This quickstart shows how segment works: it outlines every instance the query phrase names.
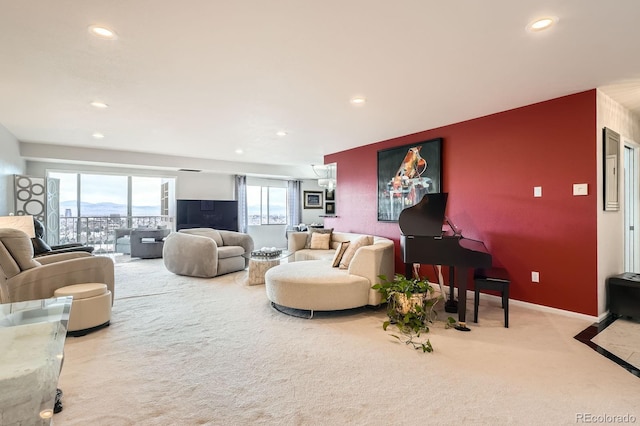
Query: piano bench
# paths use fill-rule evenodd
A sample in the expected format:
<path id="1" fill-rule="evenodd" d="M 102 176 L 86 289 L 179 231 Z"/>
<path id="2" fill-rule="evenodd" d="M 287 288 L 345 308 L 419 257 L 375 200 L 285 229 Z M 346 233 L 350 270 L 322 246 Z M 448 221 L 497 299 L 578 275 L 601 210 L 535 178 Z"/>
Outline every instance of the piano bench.
<path id="1" fill-rule="evenodd" d="M 478 310 L 480 291 L 483 290 L 491 290 L 500 292 L 502 299 L 502 307 L 504 310 L 504 324 L 505 328 L 508 328 L 509 305 L 509 288 L 510 280 L 508 274 L 503 268 L 479 269 L 474 270 L 474 290 L 475 294 L 474 301 L 474 322 L 478 323 Z"/>

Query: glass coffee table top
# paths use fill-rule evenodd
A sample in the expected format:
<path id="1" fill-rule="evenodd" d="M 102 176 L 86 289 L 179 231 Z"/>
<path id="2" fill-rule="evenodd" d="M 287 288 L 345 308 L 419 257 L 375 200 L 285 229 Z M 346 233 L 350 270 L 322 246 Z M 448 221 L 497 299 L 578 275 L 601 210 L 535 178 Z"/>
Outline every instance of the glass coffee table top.
<path id="1" fill-rule="evenodd" d="M 270 255 L 265 255 L 255 254 L 255 251 L 250 253 L 244 253 L 243 256 L 244 257 L 254 261 L 261 262 L 266 262 L 277 261 L 285 259 L 291 256 L 293 254 L 287 250 L 282 250 L 276 255 L 268 254 Z"/>
<path id="2" fill-rule="evenodd" d="M 72 300 L 71 296 L 5 304 L 0 304 L 0 388 L 9 392 L 0 392 L 0 423 L 5 424 L 47 425 L 51 423 L 59 374 L 62 363 L 64 345 Z"/>

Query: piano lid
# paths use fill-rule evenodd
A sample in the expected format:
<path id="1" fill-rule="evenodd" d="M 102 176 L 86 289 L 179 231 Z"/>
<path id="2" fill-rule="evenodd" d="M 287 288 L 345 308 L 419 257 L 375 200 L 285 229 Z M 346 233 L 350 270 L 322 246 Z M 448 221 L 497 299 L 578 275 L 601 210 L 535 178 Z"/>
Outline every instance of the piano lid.
<path id="1" fill-rule="evenodd" d="M 399 225 L 403 235 L 422 236 L 442 236 L 442 227 L 444 223 L 447 198 L 449 193 L 430 193 L 424 195 L 421 201 L 415 205 L 402 210 L 399 216 Z"/>

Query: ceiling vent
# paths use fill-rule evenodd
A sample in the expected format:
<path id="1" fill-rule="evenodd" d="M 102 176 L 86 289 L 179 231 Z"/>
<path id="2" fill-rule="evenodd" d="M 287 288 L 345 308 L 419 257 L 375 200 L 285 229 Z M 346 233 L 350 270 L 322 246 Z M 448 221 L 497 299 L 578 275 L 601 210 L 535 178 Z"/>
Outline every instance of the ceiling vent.
<path id="1" fill-rule="evenodd" d="M 202 170 L 196 169 L 192 169 L 180 168 L 182 169 L 178 169 L 178 171 L 183 172 L 190 172 L 197 173 L 202 172 Z"/>

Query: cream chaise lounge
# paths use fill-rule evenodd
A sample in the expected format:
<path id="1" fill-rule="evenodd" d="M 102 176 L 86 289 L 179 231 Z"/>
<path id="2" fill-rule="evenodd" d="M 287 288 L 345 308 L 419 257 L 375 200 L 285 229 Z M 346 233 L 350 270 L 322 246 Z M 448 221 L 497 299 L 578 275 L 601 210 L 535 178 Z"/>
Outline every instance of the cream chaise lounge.
<path id="1" fill-rule="evenodd" d="M 294 232 L 289 234 L 288 247 L 293 254 L 289 259 L 290 263 L 281 264 L 267 271 L 265 279 L 267 297 L 273 304 L 285 307 L 313 311 L 325 311 L 349 309 L 369 305 L 378 306 L 381 302 L 380 294 L 370 287 L 379 282 L 379 275 L 394 276 L 394 244 L 392 240 L 382 237 L 340 232 L 331 232 L 329 249 L 317 249 L 305 248 L 308 232 Z M 363 237 L 369 237 L 371 244 L 359 247 L 346 267 L 333 267 L 334 256 L 341 242 L 354 242 Z"/>

